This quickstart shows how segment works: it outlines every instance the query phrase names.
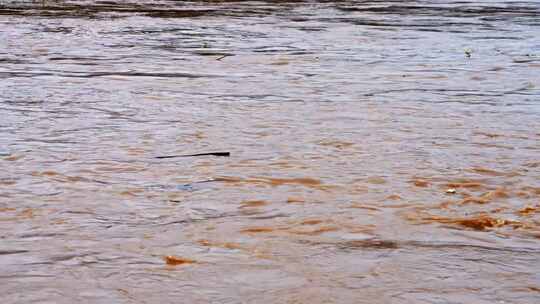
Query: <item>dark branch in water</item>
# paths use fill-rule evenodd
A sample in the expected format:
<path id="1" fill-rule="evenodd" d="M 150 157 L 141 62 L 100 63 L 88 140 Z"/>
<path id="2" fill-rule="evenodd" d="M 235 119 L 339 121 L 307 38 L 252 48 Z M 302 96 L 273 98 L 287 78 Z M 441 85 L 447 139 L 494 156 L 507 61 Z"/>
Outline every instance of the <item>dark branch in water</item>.
<path id="1" fill-rule="evenodd" d="M 225 54 L 216 59 L 218 61 L 220 61 L 225 58 L 231 56 L 235 56 L 230 54 L 229 54 Z"/>
<path id="2" fill-rule="evenodd" d="M 160 159 L 177 158 L 184 157 L 188 157 L 207 156 L 211 156 L 228 157 L 230 156 L 230 152 L 212 152 L 208 153 L 200 153 L 196 154 L 180 155 L 174 155 L 158 156 L 154 158 Z"/>
<path id="3" fill-rule="evenodd" d="M 11 250 L 7 249 L 9 250 L 0 250 L 0 255 L 4 255 L 15 254 L 26 253 L 30 251 L 26 250 Z"/>

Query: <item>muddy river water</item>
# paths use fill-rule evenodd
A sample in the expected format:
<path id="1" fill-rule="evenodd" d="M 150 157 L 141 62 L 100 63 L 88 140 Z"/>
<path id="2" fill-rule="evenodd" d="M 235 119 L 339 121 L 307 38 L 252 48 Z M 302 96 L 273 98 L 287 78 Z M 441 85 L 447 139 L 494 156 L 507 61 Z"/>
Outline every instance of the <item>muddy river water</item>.
<path id="1" fill-rule="evenodd" d="M 4 303 L 540 303 L 540 2 L 534 1 L 134 1 L 0 1 L 0 292 Z M 155 156 L 230 151 L 230 157 L 205 156 L 159 159 Z"/>

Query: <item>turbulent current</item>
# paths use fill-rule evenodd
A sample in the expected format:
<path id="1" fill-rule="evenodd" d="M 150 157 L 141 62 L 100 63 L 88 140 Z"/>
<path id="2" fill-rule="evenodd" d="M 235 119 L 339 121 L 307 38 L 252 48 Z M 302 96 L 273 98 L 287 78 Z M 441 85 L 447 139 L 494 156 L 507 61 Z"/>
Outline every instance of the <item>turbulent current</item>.
<path id="1" fill-rule="evenodd" d="M 0 289 L 3 303 L 357 303 L 376 304 L 437 303 L 540 303 L 540 2 L 534 1 L 110 1 L 0 1 Z M 164 158 L 160 156 L 202 154 L 193 156 Z"/>

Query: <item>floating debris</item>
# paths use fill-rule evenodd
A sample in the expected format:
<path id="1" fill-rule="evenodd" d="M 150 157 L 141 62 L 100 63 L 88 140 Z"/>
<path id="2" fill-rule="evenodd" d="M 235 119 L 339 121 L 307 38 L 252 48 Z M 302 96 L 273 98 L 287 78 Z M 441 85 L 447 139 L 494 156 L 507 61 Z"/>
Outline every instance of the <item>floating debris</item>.
<path id="1" fill-rule="evenodd" d="M 157 156 L 154 158 L 159 159 L 177 158 L 184 157 L 188 157 L 207 156 L 212 156 L 225 157 L 229 157 L 231 153 L 229 152 L 211 152 L 207 153 L 188 154 L 184 155 L 173 155 Z"/>

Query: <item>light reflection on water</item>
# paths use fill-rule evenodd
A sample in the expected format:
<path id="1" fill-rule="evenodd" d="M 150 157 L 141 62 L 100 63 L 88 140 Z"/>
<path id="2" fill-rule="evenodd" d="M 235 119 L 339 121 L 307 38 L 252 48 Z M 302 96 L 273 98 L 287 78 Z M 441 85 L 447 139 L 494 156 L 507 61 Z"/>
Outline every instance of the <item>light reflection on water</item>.
<path id="1" fill-rule="evenodd" d="M 463 303 L 537 303 L 540 297 L 540 226 L 540 109 L 538 103 L 540 79 L 539 3 L 532 2 L 371 2 L 349 1 L 327 2 L 121 2 L 4 2 L 0 6 L 0 280 L 6 303 L 51 302 L 202 303 Z M 233 156 L 156 159 L 160 155 L 197 153 L 230 150 Z"/>

